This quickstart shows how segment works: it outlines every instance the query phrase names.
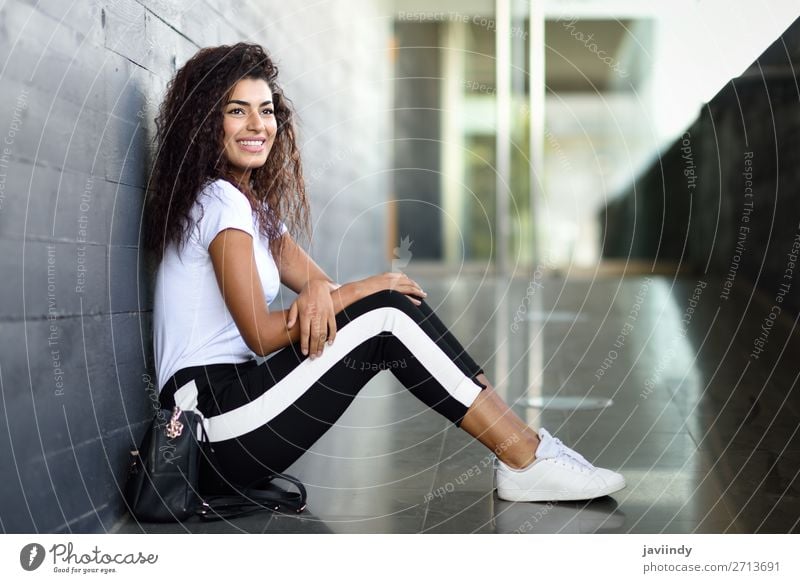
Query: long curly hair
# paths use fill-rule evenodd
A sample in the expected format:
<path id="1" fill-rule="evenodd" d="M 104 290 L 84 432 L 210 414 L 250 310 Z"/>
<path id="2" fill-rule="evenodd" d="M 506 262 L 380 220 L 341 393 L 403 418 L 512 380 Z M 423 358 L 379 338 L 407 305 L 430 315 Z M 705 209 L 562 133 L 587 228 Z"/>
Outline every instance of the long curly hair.
<path id="1" fill-rule="evenodd" d="M 279 235 L 280 221 L 284 221 L 292 235 L 309 234 L 309 208 L 294 123 L 295 115 L 290 101 L 285 97 L 277 79 L 278 69 L 261 45 L 242 43 L 201 49 L 178 71 L 167 87 L 167 92 L 156 117 L 155 154 L 145 200 L 143 245 L 157 264 L 170 244 L 184 245 L 193 227 L 190 210 L 203 187 L 218 178 L 226 179 L 243 191 L 257 215 L 261 233 L 268 238 L 272 256 L 279 259 L 283 241 Z M 266 162 L 262 167 L 251 169 L 250 185 L 238 185 L 230 172 L 223 150 L 223 106 L 228 100 L 237 82 L 243 79 L 264 79 L 271 89 L 277 132 Z"/>

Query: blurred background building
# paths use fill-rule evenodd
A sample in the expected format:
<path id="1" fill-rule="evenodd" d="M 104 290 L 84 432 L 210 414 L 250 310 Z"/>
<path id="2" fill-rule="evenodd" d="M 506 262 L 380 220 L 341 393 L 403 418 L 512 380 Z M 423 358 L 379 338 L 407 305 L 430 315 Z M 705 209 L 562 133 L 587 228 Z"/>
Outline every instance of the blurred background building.
<path id="1" fill-rule="evenodd" d="M 599 320 L 579 337 L 591 345 L 609 313 L 625 319 L 639 282 L 621 296 L 603 284 L 633 276 L 660 276 L 671 285 L 651 294 L 652 310 L 682 318 L 674 283 L 680 276 L 717 282 L 718 303 L 764 297 L 762 308 L 780 293 L 800 219 L 798 167 L 800 7 L 794 0 L 755 3 L 718 0 L 337 0 L 286 3 L 250 0 L 9 0 L 0 7 L 0 267 L 0 406 L 0 529 L 6 532 L 100 532 L 118 528 L 125 509 L 119 495 L 127 454 L 152 417 L 154 397 L 151 334 L 152 279 L 138 249 L 143 192 L 149 169 L 155 114 L 169 78 L 200 47 L 250 40 L 263 44 L 278 62 L 285 92 L 296 106 L 315 235 L 304 246 L 332 277 L 343 282 L 388 270 L 405 271 L 442 293 L 460 338 L 485 338 L 474 349 L 482 362 L 491 362 L 499 386 L 518 385 L 519 413 L 528 416 L 546 378 L 558 384 L 571 376 L 569 370 L 549 368 L 536 314 L 530 312 L 510 354 L 501 351 L 511 315 L 541 275 L 600 284 L 593 312 L 577 284 L 565 284 L 572 305 L 549 315 L 570 322 Z M 784 337 L 792 338 L 800 294 L 782 294 Z M 703 376 L 691 364 L 700 340 L 680 344 L 679 359 L 695 383 Z M 416 513 L 396 523 L 366 526 L 361 530 L 418 530 Z M 583 349 L 551 342 L 556 358 L 571 358 Z M 508 311 L 494 328 L 495 308 L 510 299 Z M 782 393 L 787 414 L 797 414 L 796 399 Z M 275 306 L 289 307 L 294 294 L 285 288 Z M 626 364 L 645 373 L 654 361 Z M 305 477 L 320 475 L 311 461 Z M 737 354 L 748 354 L 749 337 Z"/>

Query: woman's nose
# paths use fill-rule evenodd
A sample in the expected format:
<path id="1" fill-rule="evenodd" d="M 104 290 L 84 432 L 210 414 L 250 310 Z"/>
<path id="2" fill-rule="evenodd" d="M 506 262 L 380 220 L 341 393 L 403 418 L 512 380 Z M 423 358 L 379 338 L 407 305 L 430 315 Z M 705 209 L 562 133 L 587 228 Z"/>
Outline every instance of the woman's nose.
<path id="1" fill-rule="evenodd" d="M 248 118 L 248 129 L 257 130 L 262 130 L 265 126 L 265 122 L 258 111 L 255 111 L 250 114 Z"/>

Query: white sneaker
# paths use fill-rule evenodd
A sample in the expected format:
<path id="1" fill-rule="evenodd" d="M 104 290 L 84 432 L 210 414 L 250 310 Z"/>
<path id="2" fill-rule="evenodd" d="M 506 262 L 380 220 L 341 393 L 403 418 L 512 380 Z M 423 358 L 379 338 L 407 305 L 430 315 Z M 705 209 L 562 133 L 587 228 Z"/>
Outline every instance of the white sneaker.
<path id="1" fill-rule="evenodd" d="M 542 428 L 539 432 L 540 443 L 535 453 L 537 459 L 525 469 L 512 469 L 497 458 L 495 475 L 498 497 L 503 500 L 535 502 L 585 500 L 607 495 L 625 488 L 626 484 L 623 475 L 609 470 L 595 467 L 579 454 L 565 445 Z"/>

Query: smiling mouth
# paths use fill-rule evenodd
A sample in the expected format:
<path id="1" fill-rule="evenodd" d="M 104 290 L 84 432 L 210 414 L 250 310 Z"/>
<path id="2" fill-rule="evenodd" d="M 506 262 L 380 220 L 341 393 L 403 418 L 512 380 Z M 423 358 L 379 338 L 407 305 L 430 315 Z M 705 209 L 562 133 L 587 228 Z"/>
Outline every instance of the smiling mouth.
<path id="1" fill-rule="evenodd" d="M 251 139 L 237 140 L 237 143 L 241 149 L 249 153 L 257 153 L 262 152 L 265 148 L 266 140 L 261 138 L 256 139 Z"/>

